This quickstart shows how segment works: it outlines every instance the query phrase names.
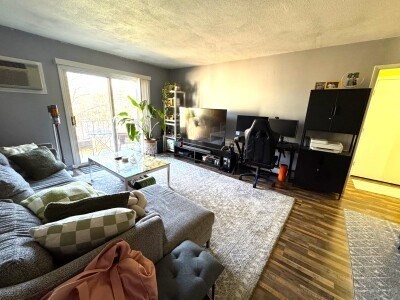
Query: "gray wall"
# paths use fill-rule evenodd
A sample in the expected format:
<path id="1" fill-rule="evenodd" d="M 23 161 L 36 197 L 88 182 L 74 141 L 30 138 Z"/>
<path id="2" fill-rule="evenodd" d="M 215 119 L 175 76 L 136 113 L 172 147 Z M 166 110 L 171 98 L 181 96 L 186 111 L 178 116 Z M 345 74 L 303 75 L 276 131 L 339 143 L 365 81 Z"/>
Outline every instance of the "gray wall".
<path id="1" fill-rule="evenodd" d="M 170 70 L 170 79 L 179 82 L 188 93 L 187 97 L 193 106 L 215 108 L 223 108 L 228 110 L 228 136 L 233 137 L 236 121 L 236 114 L 244 114 L 286 118 L 300 120 L 301 126 L 304 121 L 310 91 L 317 81 L 338 80 L 347 72 L 354 71 L 361 71 L 361 76 L 366 77 L 361 87 L 368 87 L 370 81 L 374 65 L 400 63 L 400 38 L 389 39 L 325 48 L 251 59 L 219 64 Z M 301 130 L 298 131 L 298 139 L 301 135 Z"/>
<path id="2" fill-rule="evenodd" d="M 189 92 L 187 96 L 193 106 L 215 108 L 223 108 L 228 110 L 227 139 L 234 137 L 237 114 L 243 114 L 285 118 L 300 120 L 300 125 L 297 135 L 297 140 L 300 140 L 310 92 L 317 81 L 338 80 L 347 72 L 360 71 L 365 78 L 362 86 L 368 88 L 374 66 L 384 64 L 400 63 L 400 38 L 382 40 L 338 46 L 258 58 L 219 64 L 171 70 L 170 79 L 182 84 L 184 90 Z"/>
<path id="3" fill-rule="evenodd" d="M 42 62 L 48 93 L 47 95 L 5 92 L 0 92 L 0 146 L 6 146 L 32 142 L 40 143 L 48 141 L 54 143 L 52 128 L 46 105 L 57 104 L 62 114 L 61 139 L 68 165 L 72 163 L 72 156 L 68 133 L 65 121 L 65 114 L 57 68 L 54 59 L 58 58 L 140 74 L 151 76 L 151 100 L 157 107 L 161 107 L 161 88 L 168 79 L 168 70 L 143 63 L 64 43 L 5 27 L 0 26 L 0 55 Z"/>

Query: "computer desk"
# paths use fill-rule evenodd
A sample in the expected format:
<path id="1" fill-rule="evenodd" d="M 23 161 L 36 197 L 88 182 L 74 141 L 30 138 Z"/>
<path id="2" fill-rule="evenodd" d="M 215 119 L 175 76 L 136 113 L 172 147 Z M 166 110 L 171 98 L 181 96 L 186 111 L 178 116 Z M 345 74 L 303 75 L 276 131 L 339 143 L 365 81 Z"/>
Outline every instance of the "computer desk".
<path id="1" fill-rule="evenodd" d="M 298 150 L 299 148 L 299 144 L 297 143 L 287 142 L 283 142 L 279 141 L 276 147 L 276 148 L 279 153 L 279 154 L 277 162 L 277 168 L 279 165 L 282 154 L 283 155 L 285 156 L 285 152 L 289 152 L 290 156 L 288 170 L 288 179 L 290 182 L 292 173 L 292 167 L 294 159 L 295 154 Z M 240 135 L 242 136 L 237 136 L 234 138 L 234 142 L 239 152 L 239 159 L 240 163 L 243 163 L 244 159 L 244 155 L 245 137 L 244 135 Z"/>

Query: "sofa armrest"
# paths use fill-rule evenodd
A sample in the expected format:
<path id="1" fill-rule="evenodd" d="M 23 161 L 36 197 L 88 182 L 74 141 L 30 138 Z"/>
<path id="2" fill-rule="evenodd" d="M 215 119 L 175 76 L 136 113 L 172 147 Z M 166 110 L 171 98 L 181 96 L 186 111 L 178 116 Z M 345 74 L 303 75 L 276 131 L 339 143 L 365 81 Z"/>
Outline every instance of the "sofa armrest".
<path id="1" fill-rule="evenodd" d="M 79 273 L 84 269 L 93 258 L 99 254 L 108 243 L 106 243 L 78 258 L 42 276 L 29 281 L 5 288 L 0 288 L 1 300 L 12 299 L 37 299 L 42 297 L 48 292 Z M 113 239 L 111 241 L 123 239 L 128 242 L 132 249 L 142 251 L 143 255 L 150 259 L 155 263 L 161 259 L 163 254 L 163 245 L 165 237 L 164 227 L 160 216 L 156 214 L 150 214 L 139 221 L 134 227 Z"/>
<path id="2" fill-rule="evenodd" d="M 54 147 L 53 146 L 52 143 L 40 143 L 42 144 L 37 144 L 38 147 L 46 147 L 50 149 Z"/>

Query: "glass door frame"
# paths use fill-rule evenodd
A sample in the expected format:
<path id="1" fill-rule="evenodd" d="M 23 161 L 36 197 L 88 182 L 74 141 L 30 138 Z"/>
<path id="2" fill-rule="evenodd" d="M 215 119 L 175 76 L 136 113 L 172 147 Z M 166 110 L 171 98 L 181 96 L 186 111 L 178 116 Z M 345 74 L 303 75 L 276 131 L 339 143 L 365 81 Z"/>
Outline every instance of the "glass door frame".
<path id="1" fill-rule="evenodd" d="M 64 106 L 66 118 L 65 122 L 67 126 L 72 153 L 73 161 L 73 167 L 75 168 L 80 166 L 87 165 L 87 163 L 81 163 L 80 158 L 75 127 L 72 123 L 73 112 L 72 107 L 68 85 L 67 72 L 72 72 L 103 77 L 107 78 L 108 84 L 109 99 L 112 115 L 115 115 L 113 97 L 111 79 L 135 80 L 139 80 L 138 85 L 139 95 L 141 95 L 140 79 L 144 79 L 151 80 L 151 77 L 147 76 L 100 67 L 58 59 L 56 59 Z M 113 125 L 113 137 L 114 147 L 117 147 L 117 136 L 116 127 Z"/>

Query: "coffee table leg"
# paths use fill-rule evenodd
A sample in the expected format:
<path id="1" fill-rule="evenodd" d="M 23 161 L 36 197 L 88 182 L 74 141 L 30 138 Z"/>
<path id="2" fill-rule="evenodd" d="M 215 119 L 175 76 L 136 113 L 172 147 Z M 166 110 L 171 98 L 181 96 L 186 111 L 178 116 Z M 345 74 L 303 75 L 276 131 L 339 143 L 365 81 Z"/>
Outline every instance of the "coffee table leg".
<path id="1" fill-rule="evenodd" d="M 167 168 L 167 178 L 168 186 L 170 189 L 170 165 L 168 165 Z"/>
<path id="2" fill-rule="evenodd" d="M 90 178 L 91 182 L 93 182 L 92 175 L 92 162 L 93 161 L 89 160 L 89 166 Z"/>

